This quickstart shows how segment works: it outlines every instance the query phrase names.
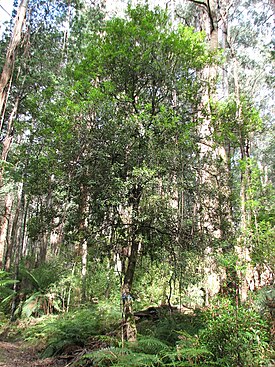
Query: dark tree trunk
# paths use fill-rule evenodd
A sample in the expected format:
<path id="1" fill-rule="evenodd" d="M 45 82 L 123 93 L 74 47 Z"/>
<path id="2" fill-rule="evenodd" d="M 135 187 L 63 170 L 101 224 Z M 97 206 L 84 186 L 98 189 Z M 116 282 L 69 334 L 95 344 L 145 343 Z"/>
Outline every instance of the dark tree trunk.
<path id="1" fill-rule="evenodd" d="M 137 336 L 137 332 L 135 322 L 132 306 L 132 298 L 131 294 L 134 277 L 138 256 L 139 247 L 138 234 L 138 221 L 139 207 L 142 191 L 142 187 L 138 184 L 133 188 L 131 197 L 132 205 L 131 231 L 130 238 L 130 253 L 128 259 L 128 263 L 126 271 L 124 278 L 122 290 L 123 307 L 124 325 L 124 335 L 128 341 L 135 341 Z"/>

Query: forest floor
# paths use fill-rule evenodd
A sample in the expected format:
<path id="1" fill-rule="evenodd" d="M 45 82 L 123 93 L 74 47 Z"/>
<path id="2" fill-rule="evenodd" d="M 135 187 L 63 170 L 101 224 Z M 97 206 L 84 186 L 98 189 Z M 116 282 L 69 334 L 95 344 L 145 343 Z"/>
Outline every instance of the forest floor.
<path id="1" fill-rule="evenodd" d="M 38 354 L 36 350 L 32 347 L 30 347 L 25 343 L 21 341 L 14 341 L 10 342 L 4 341 L 0 341 L 0 367 L 63 367 L 66 365 L 66 361 L 55 358 L 40 359 Z"/>

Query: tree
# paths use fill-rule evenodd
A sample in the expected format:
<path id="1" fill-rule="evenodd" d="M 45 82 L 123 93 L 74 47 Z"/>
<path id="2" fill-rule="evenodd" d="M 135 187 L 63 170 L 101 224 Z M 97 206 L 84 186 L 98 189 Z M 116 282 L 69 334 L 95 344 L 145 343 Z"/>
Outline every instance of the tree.
<path id="1" fill-rule="evenodd" d="M 4 116 L 5 110 L 5 104 L 6 106 L 9 90 L 9 82 L 11 85 L 16 53 L 17 49 L 20 44 L 23 25 L 25 20 L 28 3 L 28 0 L 22 0 L 18 8 L 15 22 L 13 31 L 7 51 L 5 61 L 1 75 L 0 84 L 0 112 L 1 120 L 0 131 L 2 131 L 2 124 Z"/>
<path id="2" fill-rule="evenodd" d="M 159 9 L 152 11 L 145 7 L 138 6 L 134 9 L 129 8 L 126 19 L 115 18 L 107 22 L 100 37 L 96 35 L 85 51 L 84 57 L 77 66 L 72 66 L 70 73 L 75 80 L 63 108 L 67 116 L 66 124 L 70 127 L 72 136 L 69 140 L 61 143 L 67 145 L 74 141 L 75 145 L 66 161 L 71 167 L 65 173 L 78 184 L 70 187 L 76 200 L 83 196 L 78 188 L 88 184 L 87 190 L 89 194 L 87 206 L 89 210 L 88 218 L 87 235 L 98 225 L 110 227 L 111 234 L 122 232 L 125 243 L 110 244 L 124 248 L 125 254 L 125 271 L 123 279 L 122 290 L 128 339 L 135 338 L 134 330 L 131 326 L 131 296 L 135 271 L 140 253 L 146 250 L 143 236 L 155 232 L 169 237 L 176 229 L 169 233 L 167 226 L 168 217 L 164 219 L 164 229 L 152 226 L 158 212 L 151 211 L 153 218 L 145 214 L 151 206 L 154 195 L 160 193 L 165 182 L 174 185 L 175 176 L 182 168 L 179 156 L 186 156 L 188 166 L 188 152 L 193 146 L 191 141 L 185 139 L 191 132 L 195 123 L 193 115 L 199 105 L 200 86 L 196 76 L 198 72 L 211 58 L 203 41 L 203 35 L 188 28 L 180 27 L 175 30 L 171 29 L 167 15 Z M 57 161 L 63 162 L 68 151 L 63 148 Z M 172 213 L 171 199 L 167 196 L 166 203 Z M 159 148 L 160 144 L 167 155 L 163 154 Z M 78 203 L 77 207 L 81 210 L 82 204 Z M 197 98 L 192 98 L 196 92 Z"/>

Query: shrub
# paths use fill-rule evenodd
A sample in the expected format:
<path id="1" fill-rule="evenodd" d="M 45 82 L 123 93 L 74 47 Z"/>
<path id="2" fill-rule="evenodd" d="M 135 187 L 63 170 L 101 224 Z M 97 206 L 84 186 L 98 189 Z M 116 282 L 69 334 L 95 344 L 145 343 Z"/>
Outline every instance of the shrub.
<path id="1" fill-rule="evenodd" d="M 263 366 L 267 365 L 267 359 L 269 344 L 269 326 L 267 321 L 256 311 L 251 307 L 243 305 L 238 307 L 229 301 L 224 301 L 220 307 L 213 307 L 205 313 L 205 328 L 199 333 L 199 340 L 202 346 L 206 347 L 208 351 L 212 353 L 211 359 L 221 367 L 230 367 L 234 366 L 251 367 Z"/>

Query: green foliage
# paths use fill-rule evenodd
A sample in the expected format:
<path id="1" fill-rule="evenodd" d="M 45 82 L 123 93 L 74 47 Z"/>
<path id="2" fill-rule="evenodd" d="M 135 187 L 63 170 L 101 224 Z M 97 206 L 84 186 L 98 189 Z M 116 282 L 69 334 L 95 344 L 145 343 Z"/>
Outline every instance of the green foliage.
<path id="1" fill-rule="evenodd" d="M 14 134 L 20 135 L 20 143 L 10 155 L 8 165 L 14 179 L 24 183 L 24 190 L 28 240 L 26 252 L 41 247 L 40 241 L 55 231 L 62 237 L 63 244 L 58 243 L 55 252 L 64 245 L 70 261 L 51 261 L 31 269 L 21 269 L 22 301 L 18 309 L 27 318 L 71 310 L 67 315 L 47 318 L 26 332 L 26 339 L 43 341 L 48 345 L 43 356 L 56 355 L 71 343 L 83 346 L 91 336 L 97 336 L 111 329 L 120 320 L 119 299 L 120 279 L 113 269 L 118 258 L 126 266 L 129 247 L 134 235 L 140 246 L 134 289 L 138 298 L 134 303 L 135 307 L 157 304 L 171 294 L 171 301 L 191 301 L 190 292 L 182 296 L 183 290 L 200 281 L 201 251 L 210 242 L 221 246 L 221 241 L 211 238 L 202 227 L 209 220 L 214 228 L 222 216 L 215 208 L 208 218 L 207 205 L 216 207 L 215 179 L 220 187 L 231 188 L 230 199 L 218 189 L 221 213 L 224 207 L 232 212 L 234 224 L 240 222 L 239 182 L 242 175 L 246 196 L 245 209 L 250 214 L 245 235 L 252 252 L 253 261 L 274 269 L 274 191 L 263 184 L 259 168 L 245 150 L 253 134 L 262 130 L 262 121 L 250 98 L 231 96 L 224 102 L 211 102 L 211 111 L 201 111 L 202 97 L 206 91 L 201 70 L 216 62 L 217 56 L 209 51 L 203 34 L 190 27 L 172 26 L 167 13 L 158 8 L 151 10 L 149 6 L 128 7 L 125 17 L 103 20 L 104 16 L 97 7 L 84 13 L 72 10 L 73 26 L 69 43 L 63 35 L 63 23 L 74 2 L 49 2 L 49 11 L 43 2 L 33 9 L 30 46 L 31 59 L 24 55 L 22 65 L 16 65 L 12 89 L 21 97 L 19 118 L 14 127 Z M 261 366 L 266 355 L 269 338 L 266 320 L 253 309 L 233 306 L 230 301 L 205 313 L 204 330 L 201 315 L 169 315 L 162 313 L 157 321 L 141 321 L 138 326 L 141 335 L 137 342 L 124 348 L 115 347 L 86 354 L 82 360 L 83 365 L 95 364 L 105 366 L 211 366 Z M 245 264 L 239 264 L 235 254 L 229 253 L 218 261 L 227 273 L 227 290 L 235 300 L 239 283 L 238 272 L 245 271 Z M 208 142 L 198 132 L 205 116 L 200 115 L 209 112 L 209 156 L 201 160 L 200 145 Z M 81 278 L 80 252 L 75 256 L 75 249 L 80 248 L 84 239 L 89 249 L 86 279 Z M 7 301 L 13 294 L 9 287 L 11 281 L 6 274 L 0 273 L 1 298 Z M 229 151 L 227 166 L 216 160 L 216 150 L 227 146 Z M 81 289 L 85 282 L 86 305 L 95 300 L 99 305 L 76 311 L 81 302 Z M 236 32 L 243 44 L 252 40 L 248 31 Z M 223 231 L 229 247 L 235 245 L 225 225 Z M 12 98 L 7 105 L 7 113 L 12 107 Z M 214 167 L 211 174 L 203 170 Z M 24 73 L 15 73 L 20 66 Z M 84 190 L 89 194 L 83 201 Z"/>
<path id="2" fill-rule="evenodd" d="M 271 351 L 269 325 L 262 314 L 251 304 L 236 308 L 230 300 L 220 299 L 220 306 L 213 306 L 207 310 L 191 315 L 174 315 L 170 317 L 163 316 L 159 321 L 144 321 L 138 324 L 139 334 L 136 342 L 128 343 L 121 347 L 119 319 L 120 314 L 110 316 L 111 302 L 108 306 L 96 305 L 88 309 L 82 309 L 58 316 L 44 317 L 37 324 L 30 327 L 23 334 L 26 340 L 38 343 L 45 348 L 41 356 L 46 357 L 61 354 L 69 345 L 76 345 L 83 347 L 89 351 L 89 340 L 104 340 L 104 348 L 97 349 L 87 353 L 77 360 L 74 367 L 99 366 L 131 367 L 192 366 L 213 366 L 224 367 L 228 366 L 254 367 L 267 366 Z M 115 323 L 117 327 L 117 337 L 107 336 L 110 330 L 113 335 Z"/>
<path id="3" fill-rule="evenodd" d="M 103 259 L 102 262 L 89 260 L 88 269 L 86 280 L 86 291 L 87 299 L 90 300 L 93 298 L 98 298 L 103 304 L 106 299 L 111 299 L 115 302 L 119 303 L 119 299 L 116 298 L 120 296 L 118 291 L 120 288 L 120 279 L 113 267 L 108 259 Z M 106 301 L 106 306 L 108 303 Z"/>
<path id="4" fill-rule="evenodd" d="M 163 342 L 158 339 L 151 336 L 140 336 L 137 342 L 129 344 L 129 348 L 135 353 L 142 353 L 154 355 L 153 354 L 159 355 L 169 349 L 169 347 Z"/>
<path id="5" fill-rule="evenodd" d="M 88 353 L 81 359 L 77 366 L 86 366 L 95 364 L 99 366 L 109 366 L 122 367 L 127 366 L 136 367 L 149 366 L 153 367 L 168 366 L 209 366 L 215 363 L 207 362 L 205 356 L 212 354 L 204 347 L 198 345 L 198 338 L 185 333 L 181 332 L 180 340 L 177 344 L 177 348 L 171 348 L 166 344 L 155 338 L 151 337 L 139 337 L 135 343 L 129 343 L 126 348 L 108 348 Z"/>
<path id="6" fill-rule="evenodd" d="M 153 355 L 141 353 L 135 353 L 131 355 L 126 355 L 125 357 L 120 359 L 115 363 L 111 366 L 118 367 L 122 367 L 126 366 L 133 367 L 154 367 L 163 366 L 161 360 L 157 355 Z"/>
<path id="7" fill-rule="evenodd" d="M 229 142 L 235 147 L 243 147 L 246 139 L 250 138 L 251 134 L 262 130 L 263 126 L 263 122 L 260 116 L 259 110 L 256 109 L 251 101 L 246 96 L 242 96 L 238 102 L 233 94 L 229 99 L 222 102 L 212 102 L 211 109 L 212 109 L 211 120 L 214 131 L 213 135 L 215 142 L 219 144 Z"/>
<path id="8" fill-rule="evenodd" d="M 118 320 L 116 317 L 107 310 L 99 306 L 94 306 L 87 309 L 82 309 L 57 316 L 54 316 L 41 318 L 40 322 L 28 328 L 24 333 L 24 339 L 37 344 L 47 345 L 43 353 L 43 357 L 49 357 L 49 356 L 61 353 L 63 349 L 66 345 L 73 344 L 84 346 L 91 336 L 103 335 L 111 329 Z"/>
<path id="9" fill-rule="evenodd" d="M 59 283 L 60 279 L 64 274 L 64 270 L 62 270 L 62 263 L 57 260 L 52 260 L 41 265 L 31 270 L 29 270 L 22 264 L 20 268 L 20 273 L 21 283 L 25 287 L 21 291 L 21 298 L 22 300 L 17 309 L 16 314 L 20 314 L 24 317 L 28 318 L 31 316 L 40 316 L 56 312 L 60 312 L 62 310 L 61 285 L 57 289 L 55 285 Z"/>
<path id="10" fill-rule="evenodd" d="M 170 274 L 168 265 L 164 264 L 160 267 L 160 264 L 156 261 L 152 263 L 148 257 L 144 256 L 141 263 L 138 267 L 136 274 L 133 293 L 136 297 L 134 304 L 134 308 L 140 309 L 154 305 L 157 305 L 160 300 L 167 301 L 166 295 L 167 296 L 166 292 L 168 292 Z M 157 255 L 161 256 L 164 254 L 160 253 L 155 255 L 151 254 L 153 258 L 157 258 Z"/>
<path id="11" fill-rule="evenodd" d="M 204 326 L 200 314 L 195 315 L 191 314 L 190 315 L 178 313 L 170 314 L 169 309 L 166 314 L 160 315 L 159 320 L 155 321 L 146 320 L 142 321 L 137 324 L 138 333 L 144 336 L 149 336 L 171 346 L 175 346 L 179 338 L 179 335 L 183 332 L 185 332 L 191 336 L 198 334 L 200 329 Z"/>
<path id="12" fill-rule="evenodd" d="M 59 281 L 59 279 L 62 275 L 62 264 L 61 259 L 55 259 L 46 262 L 30 270 L 28 270 L 23 264 L 21 267 L 21 276 L 26 280 L 28 280 L 31 289 L 41 290 L 45 290 L 49 288 L 52 284 Z"/>
<path id="13" fill-rule="evenodd" d="M 9 273 L 3 270 L 0 270 L 0 283 L 1 295 L 4 292 L 7 287 L 8 289 L 10 285 L 14 284 L 15 280 L 12 280 Z"/>
<path id="14" fill-rule="evenodd" d="M 142 246 L 142 253 L 162 260 L 170 251 L 176 232 L 177 211 L 171 204 L 171 196 L 178 188 L 174 178 L 177 173 L 183 173 L 182 162 L 189 168 L 196 143 L 195 135 L 197 123 L 194 116 L 202 95 L 199 71 L 215 59 L 205 44 L 205 35 L 189 27 L 172 28 L 167 13 L 159 9 L 152 10 L 147 6 L 128 7 L 126 18 L 114 18 L 100 24 L 100 13 L 97 19 L 98 28 L 89 18 L 79 38 L 81 44 L 72 48 L 81 52 L 80 58 L 71 56 L 63 69 L 65 55 L 58 52 L 61 48 L 58 28 L 55 23 L 53 34 L 37 30 L 43 41 L 41 45 L 37 42 L 30 68 L 37 78 L 37 89 L 32 87 L 33 79 L 27 80 L 31 90 L 24 101 L 25 124 L 20 128 L 25 140 L 14 153 L 13 157 L 16 179 L 24 180 L 24 191 L 28 196 L 28 236 L 32 243 L 39 246 L 42 237 L 56 230 L 55 221 L 62 219 L 63 240 L 70 252 L 85 237 L 91 250 L 91 257 L 97 260 L 90 266 L 101 267 L 97 263 L 112 252 L 119 252 L 131 242 L 131 225 L 125 214 L 133 203 L 135 189 L 140 188 L 138 211 L 134 223 L 137 228 L 137 236 Z M 104 297 L 104 272 L 95 271 L 86 282 L 88 297 Z M 84 186 L 88 193 L 85 231 L 79 229 L 82 225 L 81 205 L 82 195 L 79 189 Z M 54 287 L 58 296 L 62 294 L 62 302 L 69 297 L 69 292 L 58 292 L 57 285 L 66 283 L 62 277 L 53 284 L 38 285 L 44 294 Z M 41 46 L 47 49 L 52 36 L 53 45 L 48 62 L 40 57 Z M 105 288 L 118 284 L 111 272 Z M 77 13 L 75 25 L 84 23 L 81 14 Z M 77 284 L 76 278 L 71 282 L 67 273 L 68 289 Z M 72 300 L 77 302 L 77 292 L 72 293 Z M 36 68 L 37 59 L 42 62 L 41 68 Z M 33 273 L 33 282 L 39 278 Z M 45 268 L 42 277 L 46 281 Z M 43 301 L 41 296 L 37 305 Z"/>
<path id="15" fill-rule="evenodd" d="M 273 306 L 275 301 L 275 288 L 272 284 L 271 286 L 266 286 L 250 294 L 251 299 L 252 297 L 254 307 L 262 316 L 263 317 L 267 318 L 271 317 L 271 319 L 275 319 L 275 310 Z"/>
<path id="16" fill-rule="evenodd" d="M 55 294 L 48 292 L 49 293 L 44 293 L 39 291 L 32 294 L 25 300 L 22 306 L 21 312 L 21 316 L 23 317 L 30 318 L 28 317 L 33 316 L 37 317 L 55 312 L 60 312 L 61 310 L 61 303 L 59 299 L 58 298 L 57 299 Z"/>
<path id="17" fill-rule="evenodd" d="M 251 219 L 246 233 L 247 241 L 251 242 L 252 252 L 252 258 L 255 264 L 264 265 L 270 267 L 274 272 L 275 268 L 274 254 L 275 248 L 274 228 L 275 226 L 275 213 L 274 196 L 275 198 L 274 187 L 269 183 L 264 183 L 265 178 L 263 173 L 260 170 L 255 160 L 251 159 L 248 163 L 250 172 L 249 183 L 247 190 L 247 199 L 245 204 L 247 209 L 251 214 Z"/>
<path id="18" fill-rule="evenodd" d="M 163 319 L 156 322 L 144 321 L 138 324 L 139 332 L 149 335 L 156 337 L 164 343 L 169 343 L 170 347 L 162 347 L 161 343 L 159 349 L 156 345 L 155 349 L 160 357 L 164 366 L 217 366 L 221 367 L 230 366 L 240 366 L 244 367 L 257 366 L 267 366 L 272 353 L 270 347 L 272 350 L 270 331 L 270 326 L 263 313 L 259 313 L 258 308 L 250 304 L 237 307 L 233 305 L 231 300 L 225 299 L 219 299 L 220 306 L 213 306 L 208 310 L 201 312 L 197 312 L 197 315 L 180 315 L 174 318 Z M 138 352 L 146 351 L 147 345 L 145 340 L 145 345 L 140 342 Z"/>
<path id="19" fill-rule="evenodd" d="M 0 270 L 0 310 L 4 312 L 4 314 L 7 314 L 9 310 L 10 303 L 14 295 L 14 291 L 12 289 L 12 285 L 13 285 L 18 282 L 12 279 L 11 280 L 11 275 L 7 272 L 3 270 Z"/>
<path id="20" fill-rule="evenodd" d="M 124 358 L 128 355 L 132 355 L 131 351 L 127 348 L 119 348 L 111 347 L 113 348 L 109 348 L 100 350 L 85 354 L 78 365 L 81 366 L 86 366 L 87 359 L 90 363 L 95 363 L 99 366 L 108 366 L 112 365 L 112 366 L 119 360 Z"/>
<path id="21" fill-rule="evenodd" d="M 268 364 L 268 356 L 270 335 L 269 334 L 269 324 L 262 316 L 249 305 L 237 306 L 232 304 L 231 301 L 223 300 L 220 306 L 210 308 L 205 314 L 205 328 L 199 333 L 199 341 L 201 346 L 205 347 L 213 356 L 210 360 L 214 361 L 219 367 L 232 366 L 241 366 L 245 367 L 254 366 L 263 366 Z"/>
<path id="22" fill-rule="evenodd" d="M 164 343 L 155 338 L 151 337 L 139 337 L 137 341 L 133 343 L 128 343 L 126 347 L 112 347 L 95 351 L 91 353 L 84 355 L 80 362 L 80 366 L 86 366 L 85 362 L 88 360 L 89 361 L 99 366 L 110 366 L 121 367 L 125 366 L 134 367 L 141 367 L 145 366 L 152 367 L 163 366 L 162 357 L 163 354 L 169 350 L 168 346 Z"/>

